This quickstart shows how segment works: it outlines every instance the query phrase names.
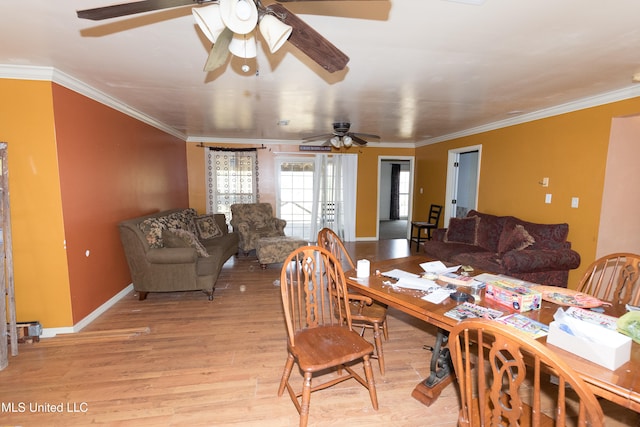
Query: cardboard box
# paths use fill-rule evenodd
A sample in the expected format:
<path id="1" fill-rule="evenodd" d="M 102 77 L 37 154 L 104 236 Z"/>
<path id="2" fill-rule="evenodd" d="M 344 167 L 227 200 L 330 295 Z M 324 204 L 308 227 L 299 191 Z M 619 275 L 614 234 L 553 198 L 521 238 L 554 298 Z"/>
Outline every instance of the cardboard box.
<path id="1" fill-rule="evenodd" d="M 580 327 L 573 335 L 560 329 L 556 321 L 550 323 L 547 339 L 547 343 L 556 346 L 608 369 L 614 370 L 626 363 L 630 359 L 632 338 L 619 333 L 597 325 L 590 324 L 586 322 L 580 322 Z M 571 325 L 575 329 L 575 323 Z"/>
<path id="2" fill-rule="evenodd" d="M 541 292 L 532 289 L 515 282 L 509 282 L 506 278 L 501 280 L 487 281 L 486 284 L 485 298 L 493 300 L 502 305 L 504 305 L 519 312 L 524 312 L 532 310 L 539 310 L 541 306 L 542 298 Z"/>

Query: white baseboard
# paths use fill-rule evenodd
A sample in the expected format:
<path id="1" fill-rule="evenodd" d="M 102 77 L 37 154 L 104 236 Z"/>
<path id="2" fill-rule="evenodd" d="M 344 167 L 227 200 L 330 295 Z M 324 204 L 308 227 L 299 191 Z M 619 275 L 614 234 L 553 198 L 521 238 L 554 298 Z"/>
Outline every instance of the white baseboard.
<path id="1" fill-rule="evenodd" d="M 95 320 L 98 317 L 105 312 L 117 302 L 130 293 L 133 289 L 133 284 L 130 284 L 99 307 L 72 327 L 48 328 L 43 328 L 40 338 L 50 338 L 55 336 L 58 334 L 66 334 L 78 332 Z"/>

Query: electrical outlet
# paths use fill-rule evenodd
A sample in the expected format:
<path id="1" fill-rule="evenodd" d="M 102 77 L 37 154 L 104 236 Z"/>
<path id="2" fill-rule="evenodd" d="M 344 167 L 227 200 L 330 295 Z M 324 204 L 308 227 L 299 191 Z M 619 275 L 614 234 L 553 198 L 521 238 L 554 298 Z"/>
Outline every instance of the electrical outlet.
<path id="1" fill-rule="evenodd" d="M 548 193 L 545 196 L 545 202 L 546 204 L 550 204 L 552 200 L 552 194 Z"/>

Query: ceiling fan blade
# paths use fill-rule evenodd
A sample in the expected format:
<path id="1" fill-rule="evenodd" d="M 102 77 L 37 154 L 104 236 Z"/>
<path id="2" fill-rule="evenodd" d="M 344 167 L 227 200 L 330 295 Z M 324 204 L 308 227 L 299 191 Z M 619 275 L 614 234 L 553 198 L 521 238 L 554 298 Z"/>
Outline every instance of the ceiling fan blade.
<path id="1" fill-rule="evenodd" d="M 290 42 L 322 67 L 331 73 L 340 70 L 344 69 L 349 60 L 349 57 L 302 20 L 278 3 L 267 6 L 267 10 L 274 12 L 276 16 L 289 26 L 294 28 L 288 40 Z"/>
<path id="2" fill-rule="evenodd" d="M 363 133 L 355 132 L 357 133 L 349 133 L 349 135 L 353 137 L 356 136 L 367 138 L 371 138 L 378 139 L 382 138 L 379 135 Z"/>
<path id="3" fill-rule="evenodd" d="M 351 137 L 353 142 L 359 145 L 365 145 L 369 142 L 353 134 L 348 135 Z"/>
<path id="4" fill-rule="evenodd" d="M 134 2 L 77 11 L 77 16 L 80 18 L 94 20 L 100 20 L 124 16 L 145 12 L 194 4 L 199 4 L 210 0 L 199 1 L 201 0 L 145 0 Z"/>
<path id="5" fill-rule="evenodd" d="M 208 58 L 204 67 L 204 71 L 212 71 L 225 64 L 226 61 L 229 55 L 229 51 L 228 47 L 233 36 L 233 32 L 226 27 L 218 37 L 209 54 Z"/>

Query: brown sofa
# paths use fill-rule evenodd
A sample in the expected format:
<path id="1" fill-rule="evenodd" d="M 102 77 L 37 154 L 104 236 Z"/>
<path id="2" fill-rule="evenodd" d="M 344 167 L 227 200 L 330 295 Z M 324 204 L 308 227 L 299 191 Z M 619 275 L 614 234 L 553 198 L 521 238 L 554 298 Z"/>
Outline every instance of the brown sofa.
<path id="1" fill-rule="evenodd" d="M 524 221 L 512 216 L 497 216 L 472 210 L 463 218 L 452 218 L 447 229 L 438 229 L 434 231 L 432 240 L 424 242 L 423 249 L 426 254 L 436 259 L 456 264 L 470 265 L 478 269 L 497 274 L 503 274 L 539 284 L 567 287 L 569 270 L 577 268 L 580 264 L 580 255 L 571 249 L 571 243 L 566 241 L 568 234 L 568 224 L 540 224 Z"/>
<path id="2" fill-rule="evenodd" d="M 194 209 L 174 209 L 123 221 L 119 225 L 120 235 L 135 290 L 139 293 L 139 299 L 144 300 L 149 292 L 165 292 L 203 290 L 212 300 L 216 281 L 224 263 L 238 251 L 238 233 L 229 233 L 224 213 L 198 216 Z"/>

